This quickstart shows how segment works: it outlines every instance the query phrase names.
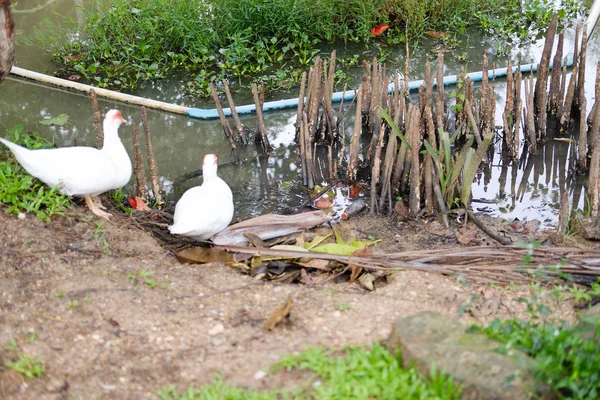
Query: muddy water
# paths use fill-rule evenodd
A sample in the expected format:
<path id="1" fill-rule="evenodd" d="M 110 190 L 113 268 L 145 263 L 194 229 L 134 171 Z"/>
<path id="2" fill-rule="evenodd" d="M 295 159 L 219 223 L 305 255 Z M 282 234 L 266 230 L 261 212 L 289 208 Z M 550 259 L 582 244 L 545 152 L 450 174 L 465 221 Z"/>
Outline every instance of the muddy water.
<path id="1" fill-rule="evenodd" d="M 556 224 L 560 190 L 565 187 L 573 197 L 573 205 L 581 208 L 585 199 L 579 194 L 582 178 L 573 179 L 569 172 L 571 145 L 567 142 L 551 140 L 545 144 L 539 156 L 527 158 L 514 163 L 502 159 L 500 141 L 496 144 L 490 167 L 484 169 L 478 175 L 473 190 L 474 208 L 511 219 L 538 219 L 548 226 Z M 220 168 L 220 174 L 232 187 L 236 204 L 236 219 L 273 211 L 288 213 L 307 201 L 295 161 L 294 132 L 295 110 L 265 114 L 265 121 L 271 143 L 276 148 L 276 156 L 266 159 L 258 157 L 255 145 L 250 145 L 240 151 L 245 162 L 240 166 L 227 165 Z M 92 145 L 94 141 L 89 99 L 82 95 L 10 78 L 3 83 L 0 89 L 0 131 L 4 132 L 13 125 L 20 124 L 56 141 L 58 145 Z M 161 178 L 170 199 L 176 200 L 189 187 L 200 184 L 202 178 L 194 178 L 182 181 L 177 178 L 200 168 L 203 155 L 209 152 L 216 153 L 221 164 L 232 160 L 231 151 L 218 121 L 200 121 L 181 116 L 149 110 L 148 114 Z M 17 30 L 17 43 L 16 65 L 41 72 L 50 72 L 54 67 L 46 54 L 35 47 L 26 45 L 26 40 L 34 40 L 36 30 L 44 32 L 44 18 L 58 23 L 57 13 L 79 20 L 81 16 L 78 10 L 81 0 L 20 0 L 14 8 Z M 200 108 L 213 108 L 210 102 L 191 99 L 184 96 L 177 81 L 148 84 L 136 94 L 147 97 Z M 586 91 L 589 105 L 593 104 L 595 65 L 600 57 L 598 40 L 593 37 L 588 44 L 588 56 L 586 72 Z M 472 39 L 465 39 L 464 49 L 469 58 L 468 72 L 480 70 L 480 55 L 484 49 L 493 50 L 492 40 L 478 42 Z M 412 79 L 422 79 L 425 60 L 435 61 L 435 48 L 424 47 L 412 55 Z M 131 123 L 140 124 L 139 108 L 100 100 L 101 109 L 120 108 Z M 70 115 L 70 125 L 63 127 L 46 126 L 39 123 L 42 119 L 56 116 L 63 113 Z M 497 121 L 501 121 L 505 89 L 504 82 L 499 79 L 496 83 Z M 530 50 L 513 54 L 513 59 L 520 58 L 524 64 L 538 58 L 542 43 Z M 403 69 L 404 57 L 402 52 L 390 53 L 387 62 L 390 71 Z M 461 64 L 448 52 L 444 75 L 458 73 Z M 123 126 L 120 133 L 126 146 L 131 151 L 131 126 Z M 504 67 L 507 59 L 490 59 L 490 66 Z M 255 117 L 243 117 L 243 122 L 251 127 L 255 127 Z M 348 134 L 353 126 L 352 118 L 346 118 L 344 125 Z M 236 100 L 238 104 L 247 104 L 249 96 L 244 94 Z M 296 97 L 292 94 L 281 94 L 279 98 Z M 324 161 L 319 168 L 326 170 Z M 362 73 L 358 67 L 353 73 Z"/>

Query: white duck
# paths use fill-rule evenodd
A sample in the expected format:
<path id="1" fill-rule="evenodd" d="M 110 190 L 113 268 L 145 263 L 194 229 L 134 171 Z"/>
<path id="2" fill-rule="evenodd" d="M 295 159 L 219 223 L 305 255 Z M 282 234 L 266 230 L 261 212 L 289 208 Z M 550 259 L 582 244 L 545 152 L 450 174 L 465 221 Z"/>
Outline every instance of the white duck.
<path id="1" fill-rule="evenodd" d="M 123 187 L 130 180 L 132 172 L 132 166 L 129 156 L 118 135 L 118 130 L 121 124 L 125 122 L 119 110 L 110 110 L 106 115 L 103 123 L 104 133 L 104 143 L 103 148 L 99 150 L 91 147 L 69 147 L 54 149 L 29 150 L 0 137 L 0 139 L 13 153 L 17 160 L 26 171 L 52 188 L 60 186 L 60 192 L 65 195 L 84 197 L 87 205 L 94 214 L 107 219 L 111 214 L 103 211 L 103 207 L 97 195 L 107 191 Z"/>
<path id="2" fill-rule="evenodd" d="M 233 218 L 234 208 L 232 192 L 227 183 L 217 176 L 217 156 L 213 154 L 205 154 L 203 162 L 203 185 L 190 188 L 185 192 L 176 205 L 173 225 L 169 226 L 169 230 L 173 234 L 190 237 L 196 240 L 206 240 L 227 227 Z"/>

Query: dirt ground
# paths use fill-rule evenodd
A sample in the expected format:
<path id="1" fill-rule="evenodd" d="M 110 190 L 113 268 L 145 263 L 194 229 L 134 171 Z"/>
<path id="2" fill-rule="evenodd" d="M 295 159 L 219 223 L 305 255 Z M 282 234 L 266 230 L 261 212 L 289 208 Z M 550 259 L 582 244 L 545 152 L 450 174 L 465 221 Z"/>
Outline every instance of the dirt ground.
<path id="1" fill-rule="evenodd" d="M 310 284 L 281 284 L 257 280 L 225 265 L 183 265 L 130 217 L 118 216 L 103 224 L 102 233 L 92 221 L 86 222 L 87 209 L 75 209 L 66 217 L 55 218 L 52 223 L 42 223 L 29 214 L 22 220 L 0 211 L 0 399 L 157 399 L 156 391 L 174 384 L 180 389 L 210 383 L 218 373 L 231 384 L 260 389 L 293 385 L 296 377 L 269 376 L 257 379 L 283 356 L 317 345 L 334 346 L 369 344 L 387 337 L 394 319 L 430 309 L 458 319 L 461 307 L 469 304 L 460 321 L 484 323 L 493 319 L 524 315 L 525 306 L 516 299 L 531 296 L 528 286 L 504 287 L 475 283 L 467 285 L 453 277 L 424 272 L 402 271 L 392 274 L 385 283 L 377 283 L 375 291 L 369 292 L 357 283 L 334 283 L 328 273 L 315 274 Z M 456 228 L 445 230 L 438 221 L 399 222 L 391 218 L 360 216 L 344 222 L 344 228 L 363 239 L 371 235 L 383 240 L 372 248 L 377 252 L 462 246 L 456 241 Z M 46 370 L 41 379 L 25 379 L 4 364 L 8 361 L 14 361 L 19 353 L 41 359 Z M 263 327 L 266 319 L 292 295 L 296 298 L 288 321 L 267 332 Z M 572 301 L 550 302 L 556 317 L 573 320 L 576 314 Z M 472 244 L 495 244 L 480 232 Z M 155 272 L 151 277 L 156 287 L 141 282 L 144 272 Z M 11 346 L 11 337 L 16 340 L 18 347 Z"/>

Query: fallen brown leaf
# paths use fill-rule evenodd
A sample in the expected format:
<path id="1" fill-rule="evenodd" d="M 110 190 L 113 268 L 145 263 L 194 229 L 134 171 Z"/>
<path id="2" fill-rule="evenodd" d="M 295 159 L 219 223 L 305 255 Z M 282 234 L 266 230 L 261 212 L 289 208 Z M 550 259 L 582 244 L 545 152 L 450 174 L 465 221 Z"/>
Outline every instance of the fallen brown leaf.
<path id="1" fill-rule="evenodd" d="M 328 267 L 330 260 L 322 259 L 313 259 L 305 263 L 297 262 L 294 263 L 303 267 L 317 269 L 325 271 L 329 271 L 331 268 Z"/>
<path id="2" fill-rule="evenodd" d="M 476 226 L 472 225 L 468 225 L 460 228 L 456 235 L 457 239 L 458 242 L 464 245 L 466 245 L 472 242 L 476 237 L 478 232 Z"/>
<path id="3" fill-rule="evenodd" d="M 323 209 L 331 207 L 333 205 L 333 201 L 329 198 L 324 196 L 315 201 L 315 206 L 318 208 Z"/>
<path id="4" fill-rule="evenodd" d="M 350 264 L 351 273 L 350 278 L 350 282 L 353 282 L 360 275 L 363 270 L 361 266 Z M 352 256 L 361 256 L 372 255 L 372 251 L 366 246 L 357 250 L 352 253 Z"/>
<path id="5" fill-rule="evenodd" d="M 293 304 L 293 299 L 289 298 L 286 303 L 277 309 L 269 318 L 263 327 L 268 330 L 272 330 L 275 326 L 288 317 Z"/>
<path id="6" fill-rule="evenodd" d="M 176 257 L 181 264 L 190 263 L 204 263 L 221 262 L 228 263 L 234 260 L 232 255 L 225 251 L 220 249 L 201 247 L 192 247 L 180 251 L 176 253 Z"/>

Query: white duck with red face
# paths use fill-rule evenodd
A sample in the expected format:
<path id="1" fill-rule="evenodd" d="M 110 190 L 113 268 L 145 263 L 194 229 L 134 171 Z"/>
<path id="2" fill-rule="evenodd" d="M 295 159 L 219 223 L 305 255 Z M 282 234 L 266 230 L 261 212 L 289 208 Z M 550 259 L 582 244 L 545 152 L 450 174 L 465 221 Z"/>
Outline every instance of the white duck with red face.
<path id="1" fill-rule="evenodd" d="M 119 127 L 125 121 L 119 110 L 111 110 L 106 115 L 103 123 L 104 137 L 104 144 L 102 150 L 90 147 L 69 147 L 54 149 L 29 150 L 0 137 L 0 141 L 11 150 L 22 167 L 31 175 L 39 179 L 52 188 L 59 187 L 62 194 L 84 197 L 87 205 L 93 213 L 107 219 L 111 214 L 104 211 L 97 195 L 107 191 L 120 188 L 127 184 L 132 174 L 132 165 L 127 152 L 118 134 Z"/>
<path id="2" fill-rule="evenodd" d="M 198 240 L 206 240 L 227 227 L 233 218 L 234 206 L 232 192 L 228 184 L 217 175 L 217 157 L 213 154 L 205 154 L 203 164 L 203 183 L 186 191 L 176 205 L 173 225 L 169 226 L 169 230 L 173 234 L 189 237 Z"/>

